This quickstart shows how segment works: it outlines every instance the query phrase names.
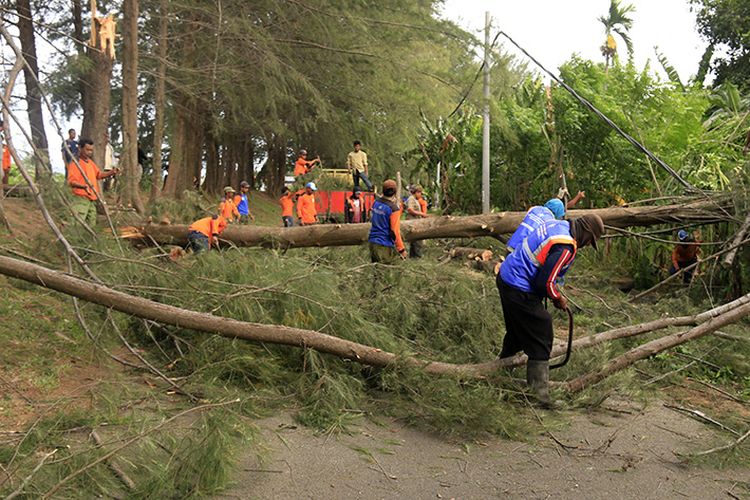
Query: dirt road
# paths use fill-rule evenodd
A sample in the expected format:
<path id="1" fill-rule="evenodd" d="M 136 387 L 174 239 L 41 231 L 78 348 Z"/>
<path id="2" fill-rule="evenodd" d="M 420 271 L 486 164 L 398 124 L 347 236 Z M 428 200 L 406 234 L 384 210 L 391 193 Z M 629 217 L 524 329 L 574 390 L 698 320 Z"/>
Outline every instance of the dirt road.
<path id="1" fill-rule="evenodd" d="M 260 424 L 270 452 L 263 464 L 250 454 L 241 461 L 234 485 L 219 498 L 494 498 L 660 498 L 742 498 L 750 495 L 750 466 L 718 471 L 710 468 L 684 465 L 673 452 L 695 451 L 729 439 L 701 423 L 655 402 L 644 408 L 622 404 L 588 414 L 570 413 L 570 426 L 553 432 L 558 443 L 546 435 L 523 442 L 494 439 L 484 442 L 457 443 L 404 426 L 390 419 L 379 425 L 363 420 L 352 434 L 335 437 L 317 436 L 307 429 L 296 426 L 289 416 L 263 420 Z"/>

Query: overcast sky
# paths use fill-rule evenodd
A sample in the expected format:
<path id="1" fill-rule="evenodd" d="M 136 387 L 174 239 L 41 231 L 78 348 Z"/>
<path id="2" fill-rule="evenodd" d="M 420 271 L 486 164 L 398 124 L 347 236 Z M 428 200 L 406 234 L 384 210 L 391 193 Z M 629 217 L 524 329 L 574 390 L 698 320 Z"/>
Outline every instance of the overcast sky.
<path id="1" fill-rule="evenodd" d="M 485 11 L 489 11 L 492 18 L 493 27 L 492 36 L 499 30 L 506 32 L 532 55 L 553 72 L 574 53 L 591 60 L 604 61 L 599 48 L 605 40 L 604 28 L 598 17 L 608 14 L 610 0 L 483 0 L 445 0 L 443 15 L 469 31 L 479 34 L 484 29 Z M 707 44 L 700 38 L 695 26 L 695 15 L 691 12 L 688 0 L 622 0 L 635 6 L 631 36 L 634 44 L 635 62 L 640 69 L 651 59 L 651 68 L 658 73 L 664 75 L 654 53 L 654 46 L 658 46 L 678 72 L 683 82 L 696 73 L 700 59 Z M 617 37 L 621 58 L 627 57 L 624 45 Z M 505 51 L 524 57 L 506 42 Z"/>

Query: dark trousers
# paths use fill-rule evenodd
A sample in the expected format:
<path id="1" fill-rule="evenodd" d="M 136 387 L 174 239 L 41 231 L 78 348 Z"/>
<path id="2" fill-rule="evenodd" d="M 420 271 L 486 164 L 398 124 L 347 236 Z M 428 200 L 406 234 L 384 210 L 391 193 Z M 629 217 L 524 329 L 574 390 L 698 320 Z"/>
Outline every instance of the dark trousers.
<path id="1" fill-rule="evenodd" d="M 389 247 L 380 245 L 370 242 L 369 245 L 370 254 L 372 263 L 394 264 L 398 261 L 399 257 L 398 253 L 394 247 Z"/>
<path id="2" fill-rule="evenodd" d="M 294 225 L 294 220 L 292 216 L 282 216 L 282 219 L 284 227 L 293 227 Z"/>
<path id="3" fill-rule="evenodd" d="M 193 250 L 194 253 L 198 253 L 209 250 L 209 240 L 207 236 L 202 233 L 198 231 L 191 231 L 188 236 L 188 247 Z"/>
<path id="4" fill-rule="evenodd" d="M 409 258 L 420 258 L 423 256 L 424 242 L 423 240 L 416 240 L 411 242 L 409 252 Z"/>
<path id="5" fill-rule="evenodd" d="M 689 284 L 691 283 L 696 267 L 684 272 L 683 273 L 683 284 Z M 684 262 L 678 262 L 680 270 L 697 262 L 697 258 Z M 670 267 L 669 274 L 672 275 L 676 273 L 679 270 L 675 268 L 673 263 Z"/>
<path id="6" fill-rule="evenodd" d="M 364 172 L 360 172 L 354 168 L 353 173 L 353 180 L 355 188 L 360 186 L 360 178 L 367 188 L 368 192 L 373 190 L 373 185 L 366 174 Z"/>
<path id="7" fill-rule="evenodd" d="M 551 315 L 545 309 L 540 296 L 518 290 L 505 283 L 498 274 L 496 281 L 501 300 L 506 329 L 506 334 L 503 340 L 503 345 L 500 358 L 510 357 L 522 350 L 533 361 L 549 361 L 553 340 L 553 328 Z"/>

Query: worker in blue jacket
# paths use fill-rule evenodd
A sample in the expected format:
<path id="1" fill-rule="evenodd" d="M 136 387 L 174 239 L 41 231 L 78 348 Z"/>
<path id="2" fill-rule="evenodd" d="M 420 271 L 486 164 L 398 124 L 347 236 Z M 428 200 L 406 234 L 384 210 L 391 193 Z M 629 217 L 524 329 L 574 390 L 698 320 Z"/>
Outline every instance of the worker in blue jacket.
<path id="1" fill-rule="evenodd" d="M 567 310 L 567 301 L 557 288 L 557 281 L 569 270 L 579 249 L 589 245 L 596 249 L 596 241 L 604 232 L 604 223 L 598 215 L 587 215 L 570 221 L 552 219 L 544 221 L 533 230 L 506 259 L 502 265 L 496 281 L 501 300 L 506 328 L 506 332 L 500 357 L 504 358 L 522 351 L 528 356 L 527 371 L 527 382 L 541 404 L 546 407 L 551 406 L 548 389 L 549 373 L 549 361 L 553 339 L 552 317 L 543 305 L 543 298 L 548 297 L 558 309 Z"/>

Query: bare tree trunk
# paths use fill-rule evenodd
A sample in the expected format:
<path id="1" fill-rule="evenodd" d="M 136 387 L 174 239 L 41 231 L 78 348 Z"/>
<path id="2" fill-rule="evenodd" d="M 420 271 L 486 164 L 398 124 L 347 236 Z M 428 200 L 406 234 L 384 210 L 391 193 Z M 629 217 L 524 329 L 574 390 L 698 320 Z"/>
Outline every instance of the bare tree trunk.
<path id="1" fill-rule="evenodd" d="M 750 213 L 749 211 L 744 223 L 740 227 L 732 241 L 731 246 L 736 247 L 728 253 L 722 260 L 722 265 L 727 268 L 731 267 L 735 259 L 737 252 L 740 250 L 739 243 L 744 240 L 745 236 L 750 228 Z"/>
<path id="2" fill-rule="evenodd" d="M 160 12 L 158 46 L 158 61 L 155 94 L 155 114 L 154 133 L 153 152 L 152 156 L 153 162 L 152 182 L 149 203 L 155 202 L 159 197 L 161 193 L 162 183 L 162 145 L 164 136 L 165 110 L 165 90 L 168 35 L 168 0 L 160 0 Z"/>
<path id="3" fill-rule="evenodd" d="M 122 57 L 123 75 L 122 117 L 124 137 L 122 155 L 122 166 L 124 178 L 123 200 L 124 204 L 133 206 L 139 214 L 144 214 L 145 210 L 140 194 L 138 166 L 138 144 L 137 113 L 138 91 L 137 85 L 138 55 L 137 35 L 138 23 L 138 0 L 123 0 L 123 53 Z"/>
<path id="4" fill-rule="evenodd" d="M 83 96 L 83 121 L 80 133 L 81 138 L 88 138 L 93 140 L 95 145 L 93 157 L 94 162 L 100 166 L 104 166 L 106 137 L 109 121 L 111 96 L 110 91 L 113 63 L 113 59 L 103 50 L 98 49 L 100 35 L 95 27 L 94 19 L 96 12 L 92 10 L 92 29 L 91 42 L 86 49 L 86 56 L 89 60 L 89 68 L 81 81 Z"/>
<path id="5" fill-rule="evenodd" d="M 331 224 L 291 228 L 252 226 L 230 226 L 221 237 L 239 246 L 257 246 L 289 248 L 358 245 L 367 241 L 370 227 L 369 223 L 357 224 Z M 496 237 L 514 232 L 524 217 L 525 212 L 501 212 L 493 214 L 461 217 L 445 216 L 403 221 L 401 225 L 402 236 L 407 241 L 422 239 L 455 238 L 465 238 L 485 236 Z M 716 222 L 724 217 L 723 207 L 713 200 L 679 205 L 624 207 L 616 207 L 603 209 L 571 210 L 568 215 L 573 218 L 586 214 L 598 214 L 606 224 L 615 227 L 642 226 L 667 223 Z M 143 233 L 160 243 L 186 244 L 187 226 L 182 225 L 162 226 L 149 225 L 143 228 Z M 268 181 L 270 191 L 275 187 Z"/>
<path id="6" fill-rule="evenodd" d="M 223 178 L 223 172 L 220 159 L 219 148 L 213 135 L 209 134 L 206 138 L 206 176 L 203 185 L 204 191 L 211 194 L 218 194 L 221 188 L 220 185 Z"/>
<path id="7" fill-rule="evenodd" d="M 255 189 L 255 174 L 254 170 L 255 156 L 255 150 L 252 138 L 248 137 L 244 142 L 243 169 L 242 180 L 247 181 L 249 184 L 251 189 Z"/>
<path id="8" fill-rule="evenodd" d="M 193 179 L 196 168 L 200 168 L 202 160 L 203 132 L 203 123 L 197 103 L 191 98 L 176 91 L 174 103 L 174 110 L 171 143 L 171 153 L 170 157 L 168 175 L 164 190 L 164 195 L 180 198 L 184 191 L 193 189 Z"/>
<path id="9" fill-rule="evenodd" d="M 34 161 L 35 167 L 35 178 L 38 179 L 42 173 L 51 174 L 49 159 L 49 149 L 45 131 L 42 107 L 41 90 L 38 83 L 39 77 L 33 22 L 33 16 L 31 11 L 30 0 L 17 0 L 16 7 L 19 19 L 18 24 L 19 36 L 23 55 L 28 65 L 23 68 L 26 91 L 26 99 L 32 139 L 35 147 L 39 154 L 43 157 L 44 162 L 41 166 L 38 161 Z"/>

